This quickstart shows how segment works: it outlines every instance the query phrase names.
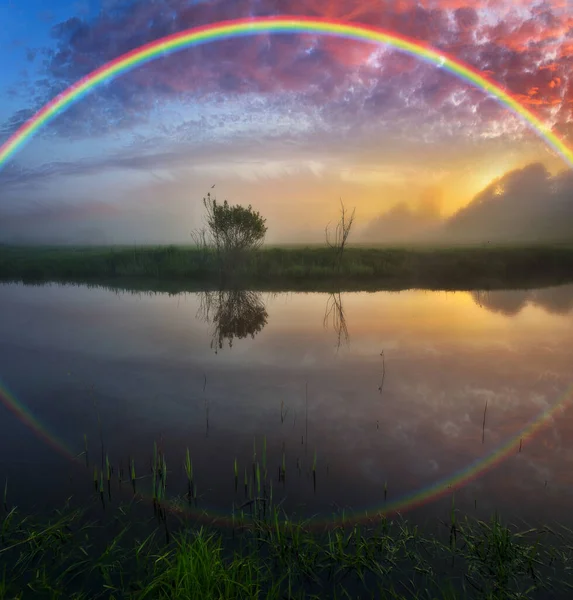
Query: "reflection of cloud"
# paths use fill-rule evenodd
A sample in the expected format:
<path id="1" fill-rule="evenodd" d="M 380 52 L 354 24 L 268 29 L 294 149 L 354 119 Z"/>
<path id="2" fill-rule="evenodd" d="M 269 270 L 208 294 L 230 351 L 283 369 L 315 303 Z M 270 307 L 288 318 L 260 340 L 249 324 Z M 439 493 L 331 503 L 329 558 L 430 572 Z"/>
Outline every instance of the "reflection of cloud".
<path id="1" fill-rule="evenodd" d="M 533 304 L 543 307 L 549 312 L 553 314 L 565 315 L 573 310 L 573 286 L 562 286 L 564 287 L 547 289 L 536 290 L 533 295 Z"/>
<path id="2" fill-rule="evenodd" d="M 430 486 L 468 466 L 503 445 L 543 409 L 543 395 L 552 405 L 560 395 L 553 392 L 550 377 L 542 386 L 536 380 L 539 372 L 562 373 L 562 394 L 570 383 L 569 339 L 562 334 L 567 319 L 549 319 L 529 334 L 522 321 L 513 328 L 457 295 L 468 322 L 478 313 L 491 340 L 505 336 L 520 352 L 511 356 L 487 344 L 473 344 L 468 329 L 453 327 L 446 336 L 446 326 L 456 304 L 437 293 L 355 294 L 345 295 L 345 306 L 352 323 L 353 344 L 346 353 L 333 357 L 332 334 L 321 329 L 325 295 L 279 295 L 267 303 L 271 324 L 241 352 L 209 357 L 205 351 L 211 331 L 193 318 L 200 300 L 195 293 L 180 299 L 166 295 L 117 297 L 111 291 L 55 286 L 41 288 L 1 286 L 0 295 L 11 319 L 0 319 L 0 339 L 9 372 L 22 372 L 25 381 L 27 367 L 35 361 L 53 378 L 63 362 L 99 381 L 101 391 L 109 397 L 127 399 L 129 405 L 150 428 L 171 427 L 185 452 L 189 433 L 200 432 L 200 419 L 188 418 L 202 410 L 203 369 L 208 375 L 207 393 L 219 431 L 226 431 L 230 446 L 252 452 L 253 435 L 266 430 L 269 440 L 278 440 L 274 454 L 280 460 L 282 434 L 289 435 L 287 458 L 300 447 L 300 431 L 304 432 L 305 382 L 309 379 L 309 458 L 316 447 L 321 470 L 329 462 L 330 499 L 361 509 L 383 499 L 379 486 L 388 480 L 389 498 Z M 546 438 L 553 442 L 550 423 L 541 433 L 471 486 L 473 490 L 483 485 L 484 498 L 503 499 L 536 516 L 539 509 L 529 468 L 548 468 L 549 488 L 570 486 L 571 454 L 549 451 L 541 444 Z M 382 402 L 376 390 L 380 369 L 380 348 L 394 338 L 400 343 L 400 352 L 386 352 L 388 377 Z M 554 421 L 562 440 L 573 439 L 573 413 L 569 410 Z M 442 351 L 439 361 L 415 349 L 427 339 Z M 460 431 L 459 437 L 445 437 L 441 428 L 443 421 L 451 421 Z M 225 486 L 227 477 L 203 456 L 203 463 Z M 162 407 L 152 400 L 156 391 L 165 390 L 165 380 L 171 383 Z M 282 427 L 278 416 L 282 399 L 289 408 L 288 425 Z M 313 370 L 300 366 L 303 354 L 318 357 Z M 485 445 L 480 444 L 485 399 L 488 403 Z M 555 344 L 556 352 L 549 355 L 542 349 L 547 341 Z M 118 416 L 112 401 L 105 406 L 108 417 Z M 429 333 L 424 326 L 445 314 Z M 518 402 L 504 412 L 507 398 Z M 23 343 L 35 350 L 23 352 Z M 400 424 L 400 438 L 393 437 Z M 94 314 L 100 326 L 93 328 Z M 24 326 L 32 319 L 34 328 Z"/>
<path id="3" fill-rule="evenodd" d="M 465 398 L 468 402 L 473 402 L 475 406 L 483 407 L 487 401 L 489 411 L 492 406 L 496 406 L 496 411 L 504 412 L 513 410 L 521 404 L 522 399 L 517 389 L 512 387 L 504 386 L 496 390 L 473 387 L 466 384 L 460 391 L 460 397 Z"/>
<path id="4" fill-rule="evenodd" d="M 524 308 L 529 305 L 540 307 L 551 314 L 560 315 L 565 315 L 573 311 L 573 284 L 556 287 L 534 290 L 512 290 L 481 292 L 472 292 L 472 297 L 478 305 L 491 311 L 510 316 L 516 315 Z"/>
<path id="5" fill-rule="evenodd" d="M 376 485 L 382 485 L 384 482 L 387 476 L 384 472 L 380 467 L 373 459 L 369 457 L 365 457 L 359 464 L 359 469 L 363 476 L 372 483 Z"/>
<path id="6" fill-rule="evenodd" d="M 460 427 L 451 421 L 447 421 L 442 424 L 441 430 L 445 436 L 458 438 L 460 434 Z"/>
<path id="7" fill-rule="evenodd" d="M 471 293 L 473 300 L 480 306 L 486 308 L 493 312 L 501 313 L 508 316 L 512 316 L 517 314 L 526 306 L 528 298 L 527 296 L 528 292 L 519 290 L 501 290 L 503 291 L 485 292 L 476 291 Z"/>
<path id="8" fill-rule="evenodd" d="M 436 357 L 441 355 L 443 353 L 434 345 L 426 344 L 422 346 L 421 350 L 427 354 Z"/>

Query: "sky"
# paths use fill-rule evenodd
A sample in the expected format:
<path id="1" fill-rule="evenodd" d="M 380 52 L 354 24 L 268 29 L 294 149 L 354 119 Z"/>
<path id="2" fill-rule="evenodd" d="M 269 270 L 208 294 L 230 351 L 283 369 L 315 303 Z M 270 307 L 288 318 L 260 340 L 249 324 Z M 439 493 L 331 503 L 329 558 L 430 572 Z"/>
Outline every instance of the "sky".
<path id="1" fill-rule="evenodd" d="M 569 166 L 519 119 L 485 93 L 445 71 L 389 47 L 320 35 L 267 34 L 209 43 L 151 61 L 96 88 L 42 129 L 0 171 L 0 240 L 78 243 L 191 243 L 190 232 L 203 224 L 202 197 L 211 190 L 217 199 L 252 206 L 267 219 L 269 243 L 322 241 L 326 224 L 337 218 L 341 199 L 347 208 L 356 208 L 355 241 L 417 241 L 440 227 L 481 240 L 492 218 L 511 224 L 511 215 L 521 212 L 523 191 L 534 181 L 535 195 L 523 204 L 528 233 L 539 215 L 551 214 L 543 231 L 570 218 L 560 232 L 573 237 L 573 182 Z M 0 0 L 0 44 L 5 54 L 0 71 L 0 144 L 56 95 L 98 67 L 139 46 L 175 32 L 228 19 L 284 14 L 331 18 L 378 27 L 432 46 L 487 74 L 573 147 L 573 0 L 75 0 Z M 505 176 L 512 185 L 491 184 Z"/>

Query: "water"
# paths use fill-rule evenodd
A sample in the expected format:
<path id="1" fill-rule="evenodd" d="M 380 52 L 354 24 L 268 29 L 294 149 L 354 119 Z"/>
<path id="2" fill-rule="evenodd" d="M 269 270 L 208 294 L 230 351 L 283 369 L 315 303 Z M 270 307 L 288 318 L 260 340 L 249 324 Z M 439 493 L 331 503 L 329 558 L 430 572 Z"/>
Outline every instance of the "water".
<path id="1" fill-rule="evenodd" d="M 268 477 L 273 479 L 275 497 L 300 514 L 327 517 L 342 506 L 348 511 L 381 510 L 390 503 L 416 518 L 447 515 L 454 486 L 456 506 L 484 517 L 494 510 L 533 523 L 556 520 L 571 525 L 570 507 L 573 500 L 573 413 L 565 406 L 532 435 L 495 454 L 545 410 L 572 397 L 573 287 L 483 293 L 406 291 L 401 293 L 281 294 L 134 294 L 87 287 L 1 285 L 0 290 L 0 379 L 5 388 L 0 409 L 0 483 L 8 477 L 10 500 L 23 506 L 49 507 L 73 494 L 86 499 L 92 492 L 92 471 L 70 457 L 84 451 L 84 432 L 90 444 L 90 462 L 99 461 L 99 420 L 106 450 L 115 466 L 134 458 L 140 475 L 148 472 L 154 440 L 160 443 L 167 456 L 169 495 L 186 493 L 183 459 L 189 446 L 195 473 L 199 508 L 210 514 L 230 514 L 232 504 L 244 502 L 244 467 L 252 471 L 253 439 L 259 463 L 266 435 Z M 286 483 L 277 481 L 284 447 L 286 462 Z M 233 460 L 239 462 L 239 491 L 234 490 Z M 129 499 L 129 484 L 120 489 L 114 484 L 114 495 Z M 315 480 L 311 474 L 315 451 L 317 459 Z M 239 334 L 228 346 L 231 330 Z"/>

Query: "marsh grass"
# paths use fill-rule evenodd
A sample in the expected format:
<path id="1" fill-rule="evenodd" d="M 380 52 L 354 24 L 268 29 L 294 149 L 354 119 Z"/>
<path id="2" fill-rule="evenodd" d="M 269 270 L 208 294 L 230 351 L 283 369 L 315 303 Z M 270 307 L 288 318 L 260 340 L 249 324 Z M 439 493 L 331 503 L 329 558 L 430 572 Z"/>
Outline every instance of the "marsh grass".
<path id="1" fill-rule="evenodd" d="M 504 524 L 497 513 L 487 522 L 460 515 L 453 491 L 443 536 L 424 536 L 420 530 L 398 515 L 391 517 L 375 514 L 361 524 L 349 524 L 344 509 L 332 515 L 332 521 L 318 529 L 311 518 L 300 520 L 296 514 L 289 514 L 273 498 L 273 480 L 259 462 L 255 437 L 250 461 L 254 469 L 244 466 L 245 500 L 239 505 L 233 502 L 231 510 L 231 530 L 219 527 L 220 520 L 214 515 L 208 527 L 196 524 L 176 497 L 168 499 L 164 485 L 153 496 L 153 504 L 164 503 L 158 522 L 165 532 L 164 546 L 138 550 L 138 559 L 144 555 L 154 563 L 143 572 L 126 572 L 121 579 L 140 590 L 129 597 L 185 598 L 185 594 L 200 594 L 206 598 L 400 598 L 477 598 L 490 599 L 545 598 L 568 598 L 573 586 L 570 563 L 573 556 L 573 533 L 565 529 L 560 533 L 547 527 L 518 529 Z M 157 488 L 161 470 L 167 473 L 166 458 L 155 444 L 151 470 L 152 490 Z M 188 450 L 184 462 L 189 490 L 194 474 Z M 278 480 L 285 482 L 286 456 L 283 446 Z M 314 450 L 310 471 L 316 489 L 317 454 Z M 233 465 L 233 480 L 237 491 L 239 463 L 235 457 Z M 178 521 L 175 533 L 170 536 L 168 525 L 170 518 Z M 262 459 L 266 462 L 267 442 L 263 437 Z M 214 567 L 208 574 L 205 570 L 209 563 Z M 196 489 L 193 482 L 193 495 L 196 502 Z M 384 482 L 384 500 L 388 485 Z"/>
<path id="2" fill-rule="evenodd" d="M 505 524 L 497 513 L 487 522 L 459 514 L 453 490 L 447 516 L 437 535 L 428 535 L 399 515 L 373 514 L 357 523 L 348 522 L 346 509 L 338 509 L 318 527 L 313 517 L 302 517 L 283 508 L 286 485 L 286 444 L 268 455 L 267 439 L 264 435 L 259 458 L 256 437 L 243 465 L 234 457 L 233 476 L 235 495 L 228 520 L 198 509 L 196 474 L 188 447 L 182 461 L 185 478 L 170 477 L 169 495 L 167 485 L 167 458 L 160 443 L 155 442 L 148 467 L 137 477 L 134 458 L 128 457 L 127 482 L 132 481 L 132 499 L 121 505 L 122 493 L 113 494 L 117 501 L 112 505 L 112 475 L 117 471 L 117 486 L 121 486 L 124 472 L 102 448 L 102 463 L 93 465 L 94 505 L 78 510 L 69 504 L 47 516 L 24 515 L 8 504 L 8 482 L 4 486 L 4 513 L 0 519 L 0 600 L 31 598 L 94 599 L 142 598 L 261 599 L 308 598 L 468 599 L 499 600 L 572 598 L 573 532 L 564 527 L 521 528 Z M 305 475 L 310 475 L 316 492 L 318 465 L 316 448 L 310 461 L 304 460 Z M 282 484 L 283 498 L 277 501 L 273 492 L 276 479 L 267 470 L 267 464 L 278 464 L 278 482 Z M 244 499 L 237 498 L 239 470 L 244 472 Z M 95 520 L 88 520 L 99 502 L 104 508 Z M 153 519 L 140 516 L 152 506 Z M 297 455 L 296 466 L 300 476 L 304 467 Z M 92 471 L 87 459 L 85 468 L 88 481 Z M 305 402 L 308 415 L 308 390 L 305 386 Z M 386 502 L 388 485 L 384 481 L 383 494 Z M 87 438 L 83 437 L 87 457 Z"/>
<path id="3" fill-rule="evenodd" d="M 242 270 L 226 282 L 235 285 L 239 283 L 252 289 L 293 289 L 318 290 L 404 289 L 414 287 L 430 289 L 495 289 L 517 287 L 540 287 L 573 281 L 573 244 L 432 248 L 382 248 L 346 247 L 339 269 L 333 269 L 331 248 L 316 246 L 284 248 L 266 247 L 252 254 Z M 128 288 L 181 291 L 207 285 L 219 285 L 219 268 L 215 253 L 191 247 L 177 246 L 127 248 L 123 247 L 78 248 L 62 247 L 5 247 L 0 247 L 0 279 L 6 281 L 41 282 L 51 281 L 101 284 Z"/>
<path id="4" fill-rule="evenodd" d="M 163 536 L 163 527 L 135 516 L 135 505 L 121 505 L 106 521 L 89 519 L 90 506 L 80 511 L 69 506 L 43 517 L 22 514 L 15 507 L 0 520 L 0 599 L 45 598 L 147 598 L 256 599 L 303 598 L 484 599 L 569 598 L 573 587 L 570 567 L 573 534 L 569 529 L 529 528 L 522 530 L 504 524 L 495 513 L 488 522 L 457 516 L 453 502 L 447 529 L 456 524 L 456 543 L 451 543 L 451 536 L 428 536 L 399 515 L 391 519 L 375 515 L 361 524 L 331 526 L 319 531 L 309 527 L 310 521 L 299 521 L 276 504 L 267 511 L 255 511 L 250 519 L 233 505 L 232 531 L 198 523 L 186 516 L 179 517 L 171 539 Z"/>

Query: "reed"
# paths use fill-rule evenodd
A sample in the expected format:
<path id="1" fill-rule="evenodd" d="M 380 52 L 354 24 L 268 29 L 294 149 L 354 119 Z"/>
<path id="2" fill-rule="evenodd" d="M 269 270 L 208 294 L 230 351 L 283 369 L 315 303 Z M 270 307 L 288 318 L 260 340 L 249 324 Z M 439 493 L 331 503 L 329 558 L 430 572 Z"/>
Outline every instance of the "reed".
<path id="1" fill-rule="evenodd" d="M 134 495 L 136 492 L 136 472 L 135 463 L 134 459 L 131 459 L 130 469 L 130 473 L 133 490 Z"/>
<path id="2" fill-rule="evenodd" d="M 266 436 L 264 436 L 263 439 L 262 461 L 262 465 L 264 474 L 265 479 L 267 470 L 266 465 L 266 461 L 267 443 Z"/>

